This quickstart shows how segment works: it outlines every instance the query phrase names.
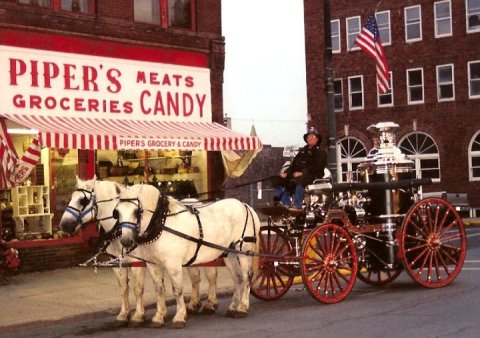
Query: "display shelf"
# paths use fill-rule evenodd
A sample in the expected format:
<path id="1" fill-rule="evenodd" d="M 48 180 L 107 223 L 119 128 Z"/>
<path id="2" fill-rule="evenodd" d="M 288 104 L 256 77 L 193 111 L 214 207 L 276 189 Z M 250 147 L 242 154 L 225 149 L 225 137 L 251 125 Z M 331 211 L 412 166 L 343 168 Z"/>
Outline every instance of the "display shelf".
<path id="1" fill-rule="evenodd" d="M 48 186 L 20 186 L 12 188 L 12 196 L 13 218 L 16 224 L 16 233 L 18 238 L 26 237 L 40 233 L 52 233 L 52 226 L 51 221 L 53 216 L 50 212 L 50 192 Z"/>

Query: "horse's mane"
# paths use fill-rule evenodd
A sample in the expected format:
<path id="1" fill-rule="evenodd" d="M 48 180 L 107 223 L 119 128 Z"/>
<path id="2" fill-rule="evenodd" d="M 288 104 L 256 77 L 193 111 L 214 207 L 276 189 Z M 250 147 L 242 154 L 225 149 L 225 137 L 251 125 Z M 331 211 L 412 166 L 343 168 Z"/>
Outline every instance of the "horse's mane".
<path id="1" fill-rule="evenodd" d="M 185 205 L 176 199 L 171 196 L 167 196 L 168 200 L 168 207 L 170 212 L 173 213 L 179 212 L 185 210 Z"/>

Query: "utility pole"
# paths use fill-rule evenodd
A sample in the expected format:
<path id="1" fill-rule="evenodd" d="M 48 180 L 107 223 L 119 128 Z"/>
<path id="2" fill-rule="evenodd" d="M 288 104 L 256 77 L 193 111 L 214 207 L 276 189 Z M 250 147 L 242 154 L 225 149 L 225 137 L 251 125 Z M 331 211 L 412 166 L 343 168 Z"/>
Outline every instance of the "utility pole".
<path id="1" fill-rule="evenodd" d="M 332 52 L 330 8 L 330 0 L 324 0 L 324 16 L 325 50 L 324 61 L 327 102 L 327 122 L 328 144 L 328 168 L 330 171 L 335 182 L 337 177 L 336 172 L 336 166 L 337 162 L 336 155 L 336 125 L 334 107 L 334 88 L 333 79 L 332 56 Z"/>

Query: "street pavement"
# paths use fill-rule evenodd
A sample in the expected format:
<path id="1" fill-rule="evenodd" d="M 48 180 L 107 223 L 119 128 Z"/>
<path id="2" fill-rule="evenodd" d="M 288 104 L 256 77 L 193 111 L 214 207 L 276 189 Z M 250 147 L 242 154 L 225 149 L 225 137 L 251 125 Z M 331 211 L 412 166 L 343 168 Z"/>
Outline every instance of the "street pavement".
<path id="1" fill-rule="evenodd" d="M 96 272 L 93 267 L 76 267 L 32 273 L 28 273 L 10 277 L 10 282 L 6 285 L 0 285 L 0 333 L 15 330 L 15 328 L 36 325 L 42 322 L 68 320 L 80 316 L 85 317 L 108 313 L 112 314 L 112 323 L 120 310 L 120 290 L 114 273 L 111 268 L 98 268 Z M 227 294 L 231 295 L 233 288 L 233 283 L 226 267 L 218 267 L 217 292 L 219 297 Z M 146 309 L 155 306 L 155 293 L 152 279 L 146 271 L 144 301 Z M 165 277 L 166 296 L 168 306 L 175 303 L 169 278 Z M 187 300 L 191 292 L 191 285 L 186 268 L 184 271 L 184 293 Z M 202 297 L 207 294 L 208 284 L 202 272 L 201 293 Z M 129 289 L 130 306 L 133 314 L 135 306 L 135 300 L 133 289 Z"/>

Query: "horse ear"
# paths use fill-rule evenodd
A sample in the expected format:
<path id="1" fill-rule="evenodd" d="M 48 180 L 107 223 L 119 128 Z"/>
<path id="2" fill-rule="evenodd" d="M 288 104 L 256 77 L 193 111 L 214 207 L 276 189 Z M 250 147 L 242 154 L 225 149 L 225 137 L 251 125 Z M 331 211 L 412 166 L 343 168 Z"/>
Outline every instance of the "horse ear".
<path id="1" fill-rule="evenodd" d="M 115 182 L 114 181 L 115 189 L 117 196 L 121 194 L 122 190 L 122 186 L 119 183 Z"/>

